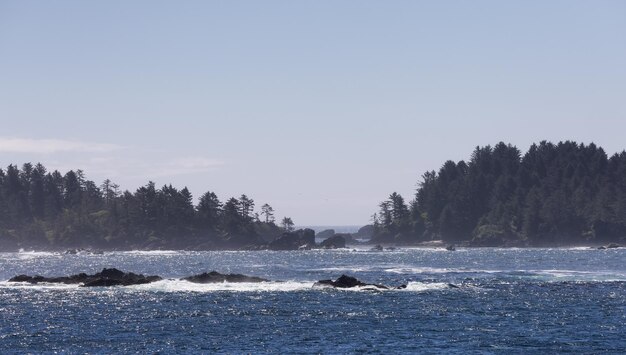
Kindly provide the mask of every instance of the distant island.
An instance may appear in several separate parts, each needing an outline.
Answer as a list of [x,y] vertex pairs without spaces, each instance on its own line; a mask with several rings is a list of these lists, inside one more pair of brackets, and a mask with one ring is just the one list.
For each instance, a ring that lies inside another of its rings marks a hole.
[[436,240],[470,246],[543,246],[598,245],[605,243],[623,243],[626,239],[626,153],[622,152],[609,158],[603,149],[593,144],[588,145],[567,141],[556,144],[544,141],[532,145],[524,155],[517,147],[501,142],[495,146],[476,147],[469,161],[446,161],[438,172],[430,171],[423,175],[413,200],[407,205],[401,195],[393,193],[379,205],[380,209],[372,218],[374,229],[372,242],[410,245],[431,240]]
[[554,144],[546,141],[531,146],[525,154],[510,144],[500,143],[495,146],[477,147],[468,162],[446,161],[438,172],[430,171],[423,175],[413,200],[407,204],[401,195],[393,193],[379,205],[379,211],[372,216],[372,223],[353,235],[325,231],[317,236],[329,239],[316,245],[314,232],[309,229],[294,231],[294,222],[286,216],[277,225],[272,206],[266,203],[255,213],[255,201],[244,194],[221,202],[213,191],[204,193],[195,206],[189,190],[165,185],[158,189],[151,181],[134,192],[121,190],[108,179],[99,185],[86,179],[82,171],[50,172],[41,164],[26,163],[20,168],[14,165],[0,170],[0,252],[20,249],[57,250],[72,248],[87,248],[95,250],[172,249],[210,250],[231,249],[262,249],[285,250],[321,247],[327,248],[342,247],[356,238],[369,239],[370,244],[397,245],[417,245],[436,240],[467,246],[540,246],[595,245],[626,242],[626,152],[608,157],[602,148],[569,141]]

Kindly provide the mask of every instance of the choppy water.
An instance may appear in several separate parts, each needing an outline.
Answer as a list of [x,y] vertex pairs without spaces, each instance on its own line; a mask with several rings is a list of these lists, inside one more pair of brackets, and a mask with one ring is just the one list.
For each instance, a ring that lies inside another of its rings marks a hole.
[[[486,249],[463,249],[453,252],[430,249],[405,249],[381,252],[343,250],[282,252],[259,251],[241,252],[117,252],[100,255],[64,255],[52,253],[0,253],[0,353],[46,352],[93,353],[129,352],[318,353],[514,353],[529,352],[626,353],[626,250],[552,249]],[[63,285],[25,285],[5,282],[16,274],[56,276],[99,271],[105,267],[116,267],[125,271],[159,275],[171,279],[147,285],[107,288],[81,288]],[[199,285],[173,279],[212,270],[247,274],[283,281],[257,284],[223,284]],[[344,272],[364,281],[392,285],[408,283],[408,289],[387,291],[322,289],[311,287],[316,280],[339,277]],[[448,282],[461,287],[450,289]]]

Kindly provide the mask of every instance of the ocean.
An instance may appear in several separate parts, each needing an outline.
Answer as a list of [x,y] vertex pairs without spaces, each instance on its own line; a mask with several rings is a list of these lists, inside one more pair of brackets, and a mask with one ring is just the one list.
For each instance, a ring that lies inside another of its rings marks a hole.
[[[453,252],[430,248],[406,248],[377,252],[360,249],[294,251],[150,251],[106,252],[102,255],[37,252],[0,253],[0,353],[356,353],[463,353],[626,353],[626,249],[597,250],[588,248],[544,249],[459,248]],[[6,282],[9,278],[19,274],[61,276],[83,272],[94,273],[106,267],[164,277],[163,281],[139,286],[82,288],[71,285],[34,285]],[[273,280],[265,283],[244,283],[194,284],[176,279],[212,270],[258,276]],[[363,281],[394,286],[408,284],[404,290],[336,289],[313,287],[314,281],[338,277],[343,274],[354,276]]]

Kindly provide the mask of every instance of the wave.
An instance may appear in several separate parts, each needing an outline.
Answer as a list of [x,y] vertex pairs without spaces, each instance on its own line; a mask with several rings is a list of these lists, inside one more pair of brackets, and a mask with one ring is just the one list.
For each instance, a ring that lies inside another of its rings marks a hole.
[[[182,280],[169,279],[141,285],[112,287],[107,287],[106,290],[115,290],[129,292],[184,292],[199,293],[222,292],[291,292],[313,290],[351,291],[362,292],[366,291],[423,292],[437,290],[449,289],[451,287],[446,283],[437,283],[409,282],[406,288],[401,290],[395,289],[384,290],[371,286],[367,286],[342,289],[324,286],[318,287],[314,287],[315,281],[296,281],[274,282],[246,283],[227,283],[229,282],[202,284],[194,283]],[[100,290],[104,288],[82,288],[75,284],[64,284],[44,283],[34,284],[4,281],[0,283],[0,288],[19,289],[25,289],[37,291],[62,290],[74,290],[89,291]]]
[[403,291],[418,292],[424,292],[437,290],[452,289],[448,283],[443,283],[437,282],[433,283],[413,282],[409,282],[406,289]]
[[571,270],[549,269],[547,270],[527,270],[529,271],[520,270],[518,271],[552,279],[556,281],[626,281],[626,273],[623,273],[611,271],[585,271]]
[[44,283],[32,284],[25,282],[16,282],[0,281],[0,288],[13,289],[23,289],[44,291],[49,290],[68,290],[77,289],[79,285],[73,284],[51,283]]
[[145,256],[149,256],[172,255],[177,255],[185,253],[185,251],[175,250],[130,250],[132,251],[128,251],[110,252],[113,253],[118,253],[122,255],[128,255]]
[[376,269],[371,267],[367,267],[353,266],[354,267],[346,266],[338,266],[336,267],[329,267],[321,268],[307,269],[307,271],[312,272],[329,272],[327,271],[336,272],[367,272],[375,270]]
[[167,292],[218,292],[222,291],[243,292],[289,292],[305,290],[312,288],[313,282],[301,282],[297,281],[275,282],[241,283],[231,283],[227,282],[202,284],[194,283],[182,280],[161,280],[153,283],[126,287],[125,289],[132,290]]
[[464,268],[446,268],[424,267],[393,267],[395,268],[384,269],[385,272],[400,274],[435,274],[458,273],[496,273],[503,272],[500,270],[487,270]]
[[618,271],[585,271],[562,269],[533,269],[529,270],[511,269],[503,269],[499,270],[487,269],[455,268],[412,267],[396,267],[383,270],[386,272],[398,274],[487,274],[491,275],[498,274],[507,277],[538,279],[544,281],[595,281],[599,282],[606,281],[626,281],[626,273]]

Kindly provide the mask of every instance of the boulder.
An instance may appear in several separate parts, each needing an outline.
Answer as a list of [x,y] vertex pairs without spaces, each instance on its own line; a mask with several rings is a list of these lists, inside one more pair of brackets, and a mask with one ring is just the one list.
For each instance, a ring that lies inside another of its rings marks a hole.
[[[391,288],[385,285],[375,284],[371,284],[365,283],[353,277],[345,275],[341,275],[338,279],[334,280],[321,280],[315,283],[314,286],[325,286],[339,288],[367,287],[367,286],[376,288],[377,289],[386,290]],[[406,288],[406,285],[401,285],[393,289],[402,289]]]
[[368,225],[361,227],[354,236],[357,238],[362,239],[371,239],[374,234],[376,228],[372,225]]
[[336,234],[334,229],[327,229],[317,233],[315,237],[319,239],[326,239],[331,237]]
[[319,246],[322,248],[326,249],[330,249],[345,248],[346,246],[346,241],[345,237],[339,234],[336,234],[331,237],[322,241]]
[[84,273],[63,277],[51,277],[20,275],[11,278],[8,282],[27,282],[32,284],[36,284],[41,282],[50,283],[75,284],[82,284],[81,287],[108,286],[115,286],[119,285],[124,286],[144,284],[162,280],[160,276],[145,276],[141,274],[126,273],[114,268],[109,269],[105,268],[100,272],[92,275],[88,275]]
[[596,249],[600,250],[611,249],[619,248],[620,246],[619,244],[615,243],[611,243],[605,246],[601,246]]
[[379,244],[376,245],[369,250],[371,251],[382,251],[385,249]]
[[189,281],[189,282],[205,284],[205,283],[240,282],[268,282],[269,280],[258,277],[242,275],[243,274],[222,274],[215,271],[212,271],[208,273],[204,273],[196,275],[183,278],[181,280]]
[[301,248],[311,247],[315,246],[315,232],[311,229],[302,229],[292,232],[286,232],[268,244],[268,249],[273,250],[297,250]]

